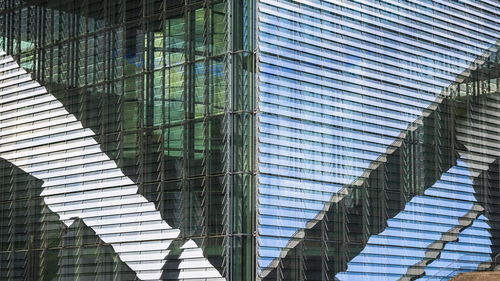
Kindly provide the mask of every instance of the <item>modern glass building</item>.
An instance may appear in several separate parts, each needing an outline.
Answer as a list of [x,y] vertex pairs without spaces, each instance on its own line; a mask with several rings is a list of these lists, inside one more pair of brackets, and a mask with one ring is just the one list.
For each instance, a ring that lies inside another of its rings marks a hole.
[[0,280],[164,280],[207,281],[446,280],[459,272],[497,269],[500,254],[500,2],[493,0],[0,0]]

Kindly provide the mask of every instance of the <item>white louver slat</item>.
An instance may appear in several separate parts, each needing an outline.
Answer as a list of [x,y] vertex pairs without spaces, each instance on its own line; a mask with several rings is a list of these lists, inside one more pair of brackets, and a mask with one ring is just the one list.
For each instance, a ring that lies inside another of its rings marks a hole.
[[[136,272],[138,278],[144,281],[160,279],[173,240],[179,238],[180,230],[171,228],[161,217],[154,204],[141,195],[137,193],[138,188],[100,148],[98,143],[93,139],[94,134],[91,129],[84,128],[80,122],[65,109],[63,105],[42,86],[31,78],[10,56],[0,50],[0,158],[7,160],[32,176],[44,181],[42,195],[49,209],[57,214],[67,226],[71,225],[75,218],[80,218],[95,231],[101,240],[110,244],[123,262]],[[179,266],[183,279],[224,280],[219,273],[203,255],[202,251],[192,240],[188,240],[182,247]]]

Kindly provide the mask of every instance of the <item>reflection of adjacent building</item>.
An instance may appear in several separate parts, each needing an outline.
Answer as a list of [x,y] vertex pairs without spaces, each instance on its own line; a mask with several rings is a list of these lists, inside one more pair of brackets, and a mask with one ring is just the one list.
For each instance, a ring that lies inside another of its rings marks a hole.
[[[442,100],[450,86],[478,74],[467,70],[476,68],[498,49],[498,7],[484,2],[467,3],[465,8],[450,2],[434,1],[295,1],[263,0],[259,3],[259,225],[259,274],[265,280],[327,280],[337,278],[345,280],[368,280],[415,279],[429,273],[433,274],[458,259],[457,263],[479,267],[469,260],[486,261],[495,250],[494,226],[480,208],[485,208],[482,193],[474,179],[484,177],[489,173],[489,166],[495,159],[487,155],[494,146],[486,144],[492,140],[480,140],[468,152],[462,136],[477,134],[478,130],[462,131],[460,114],[453,112],[462,108],[462,104],[448,99]],[[477,117],[470,113],[466,128],[474,128],[477,119],[481,120],[489,137],[494,139],[496,127],[485,120],[490,116]],[[479,106],[471,100],[465,103],[467,109]],[[495,104],[487,112],[495,120]],[[479,17],[475,19],[468,14],[472,10]],[[478,160],[483,161],[480,173]]]
[[[228,225],[224,223],[228,203],[224,201],[227,178],[224,146],[227,109],[226,57],[227,43],[226,3],[219,1],[197,1],[186,5],[180,1],[81,1],[13,2],[7,1],[0,15],[1,35],[0,46],[65,106],[64,110],[76,117],[84,127],[92,130],[93,137],[107,157],[114,161],[123,174],[137,184],[139,194],[152,202],[166,224],[179,232],[171,241],[166,260],[158,260],[164,264],[162,278],[175,280],[194,276],[216,280],[221,275],[232,271],[225,258],[233,240],[224,239]],[[7,267],[0,270],[14,280],[24,275],[50,271],[44,278],[59,280],[89,277],[93,274],[92,263],[99,268],[106,268],[109,257],[118,263],[106,272],[128,281],[129,265],[138,269],[136,258],[141,252],[126,252],[126,248],[112,243],[115,250],[121,249],[118,256],[112,252],[102,259],[82,258],[78,254],[94,247],[114,250],[97,236],[93,236],[92,229],[73,231],[77,244],[57,242],[42,245],[38,250],[59,253],[65,257],[56,263],[42,263],[37,268],[16,266],[12,256],[27,249],[11,248],[14,242],[8,239],[0,251],[6,254],[0,264]],[[73,160],[66,169],[68,177],[87,176],[70,171],[78,169]],[[9,212],[2,220],[6,228],[19,214]],[[91,159],[83,161],[92,171],[99,162]],[[85,221],[77,220],[70,225],[70,230],[85,225]],[[3,233],[8,237],[20,235],[19,231],[9,230]],[[73,272],[66,268],[68,264],[83,269]],[[11,174],[2,174],[7,187]],[[33,212],[34,219],[43,220],[39,213]],[[148,215],[139,210],[129,215]],[[127,234],[118,232],[116,239]],[[143,250],[145,256],[148,247],[145,243]],[[152,260],[160,254],[151,253]],[[51,173],[42,169],[38,174]],[[79,140],[67,140],[69,145]],[[50,208],[45,208],[44,212],[51,214]],[[43,236],[38,238],[43,242],[48,238]],[[113,233],[104,235],[109,240]],[[148,259],[140,262],[148,265]]]
[[308,279],[319,278],[318,274],[323,271],[341,280],[444,280],[462,271],[491,270],[497,265],[491,263],[500,252],[500,226],[498,221],[500,188],[499,170],[500,152],[500,132],[498,128],[498,112],[500,108],[500,66],[497,51],[487,53],[485,62],[481,60],[473,71],[465,71],[459,82],[444,90],[441,96],[424,111],[424,115],[411,125],[392,143],[390,151],[374,161],[364,174],[334,197],[321,219],[302,231],[292,246],[279,260],[279,264],[274,270],[264,270],[265,280],[281,280],[277,275],[283,275],[283,280],[294,280],[299,273]]
[[[101,148],[94,138],[95,134],[90,128],[85,127],[52,95],[35,81],[8,56],[3,54],[1,68],[4,74],[0,80],[2,105],[0,118],[2,131],[0,157],[20,170],[42,182],[40,197],[49,212],[53,212],[67,227],[73,228],[75,224],[83,224],[91,229],[102,243],[111,246],[120,260],[135,273],[140,280],[177,279],[190,278],[193,269],[202,269],[204,278],[221,280],[220,272],[204,257],[203,252],[191,238],[185,238],[181,230],[172,226],[163,218],[154,203],[146,199],[138,190],[137,184],[124,174]],[[83,277],[88,271],[76,274]],[[15,80],[6,77],[16,75]]]
[[102,243],[93,231],[80,220],[72,224],[68,229],[53,212],[49,210],[40,196],[42,189],[42,181],[31,176],[4,160],[0,160],[2,186],[10,186],[2,190],[2,201],[0,209],[1,217],[0,225],[2,229],[0,279],[5,280],[73,280],[75,276],[87,276],[95,274],[109,280],[135,280],[136,274],[117,258],[111,246]]
[[[118,279],[142,278],[147,270],[164,280],[221,279],[232,280],[402,280],[443,278],[462,269],[488,268],[490,259],[499,251],[495,200],[498,174],[497,124],[498,61],[497,56],[500,6],[493,1],[465,1],[277,0],[242,1],[222,0],[76,0],[64,1],[4,0],[0,5],[0,48],[7,53],[0,61],[0,112],[14,106],[17,116],[0,115],[0,158],[11,145],[33,145],[28,152],[80,145],[78,160],[66,147],[58,157],[71,160],[55,164],[16,152],[8,154],[1,175],[0,279],[73,280],[107,276]],[[35,184],[50,183],[53,174],[64,175],[61,181],[116,175],[124,182],[111,184],[104,191],[118,193],[113,205],[130,216],[147,217],[146,213],[125,202],[132,197],[154,214],[159,227],[144,224],[123,235],[124,222],[104,226],[84,215],[96,211],[88,206],[104,198],[75,196],[71,185],[57,196]],[[176,232],[155,247],[142,241],[130,252],[122,236],[147,234],[145,229]],[[23,105],[57,106],[43,114],[27,114]],[[59,130],[37,146],[33,135],[46,131]],[[77,131],[87,136],[51,144],[53,138],[65,138]],[[47,94],[37,94],[21,87],[47,88]],[[34,193],[25,196],[21,182],[27,181]],[[65,211],[79,213],[80,217],[65,217]],[[20,74],[16,63],[31,75]],[[20,238],[35,237],[23,244]]]

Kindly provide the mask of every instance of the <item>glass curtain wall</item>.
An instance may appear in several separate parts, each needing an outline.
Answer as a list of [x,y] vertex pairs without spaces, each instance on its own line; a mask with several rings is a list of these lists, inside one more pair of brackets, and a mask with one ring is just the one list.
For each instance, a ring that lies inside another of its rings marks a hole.
[[257,210],[256,175],[257,170],[256,147],[256,104],[257,100],[256,91],[256,57],[257,47],[255,39],[256,1],[230,1],[230,26],[229,31],[231,40],[229,48],[228,58],[230,65],[228,76],[228,100],[227,129],[231,137],[226,143],[228,155],[228,175],[227,180],[229,207],[230,213],[228,222],[228,239],[230,251],[229,255],[233,270],[227,280],[257,280],[256,263],[257,259],[256,248],[256,214]]
[[[292,0],[260,0],[258,28],[259,43],[258,188],[258,262],[260,278],[267,281],[302,280],[441,280],[463,268],[470,271],[489,268],[498,251],[497,217],[487,214],[496,208],[492,203],[498,191],[496,157],[498,149],[497,92],[472,98],[485,89],[495,89],[482,72],[492,75],[497,72],[500,24],[500,8],[496,2],[486,1]],[[457,87],[466,89],[467,97],[455,98]]]
[[[202,249],[203,254],[222,276],[234,280],[249,280],[254,278],[255,256],[255,189],[255,73],[253,17],[255,3],[248,1],[229,3],[222,0],[105,0],[65,1],[7,0],[0,3],[0,48],[10,55],[87,128],[92,129],[101,148],[139,188],[139,193],[155,204],[163,219],[173,228],[181,230],[173,244],[161,278],[165,280],[182,280],[177,258],[182,254],[182,244],[191,239]],[[1,174],[2,208],[0,222],[0,274],[2,280],[21,280],[31,276],[38,280],[71,280],[99,275],[128,280],[135,278],[135,273],[123,263],[110,246],[103,243],[83,221],[77,219],[68,230],[45,205],[40,195],[41,183],[5,161]]]

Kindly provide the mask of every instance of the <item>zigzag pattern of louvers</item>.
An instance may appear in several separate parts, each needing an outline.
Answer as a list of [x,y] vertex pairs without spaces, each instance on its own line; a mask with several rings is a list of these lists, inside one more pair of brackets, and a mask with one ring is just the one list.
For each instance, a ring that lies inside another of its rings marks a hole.
[[[0,52],[0,124],[1,138],[0,157],[15,165],[30,175],[43,181],[43,190],[41,194],[50,210],[58,215],[65,225],[70,226],[76,218],[80,219],[96,233],[102,241],[111,245],[122,261],[133,270],[141,280],[160,280],[169,253],[172,242],[178,238],[180,231],[169,226],[162,218],[155,205],[137,192],[138,186],[118,168],[115,162],[104,153],[94,138],[95,134],[91,129],[86,128],[52,95],[15,62],[13,58],[4,52]],[[201,278],[207,280],[223,280],[220,274],[203,255],[202,251],[191,239],[181,245],[178,279]]]

